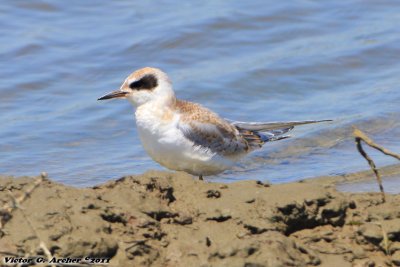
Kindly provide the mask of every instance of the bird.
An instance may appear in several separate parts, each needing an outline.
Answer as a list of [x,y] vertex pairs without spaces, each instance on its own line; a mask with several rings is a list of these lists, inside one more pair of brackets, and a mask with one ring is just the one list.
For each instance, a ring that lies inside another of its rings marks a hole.
[[171,81],[167,74],[158,68],[146,67],[135,71],[126,78],[119,89],[102,96],[97,100],[118,99],[126,99],[136,108],[135,117],[138,135],[145,150],[154,161],[171,170],[182,171],[197,176],[203,181],[203,176],[215,175],[232,168],[238,161],[251,152],[260,148],[267,143],[284,139],[291,136],[286,134],[295,126],[330,121],[332,120],[316,120],[277,122],[244,122],[225,119],[209,109],[197,103],[181,100],[176,97]]

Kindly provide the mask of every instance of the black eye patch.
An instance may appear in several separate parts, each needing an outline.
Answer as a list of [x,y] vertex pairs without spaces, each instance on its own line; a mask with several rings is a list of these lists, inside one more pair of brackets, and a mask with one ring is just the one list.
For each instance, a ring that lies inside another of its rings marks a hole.
[[130,88],[136,90],[150,90],[156,87],[157,87],[158,83],[157,79],[154,75],[150,74],[148,75],[146,75],[139,80],[138,80],[134,82],[129,85]]

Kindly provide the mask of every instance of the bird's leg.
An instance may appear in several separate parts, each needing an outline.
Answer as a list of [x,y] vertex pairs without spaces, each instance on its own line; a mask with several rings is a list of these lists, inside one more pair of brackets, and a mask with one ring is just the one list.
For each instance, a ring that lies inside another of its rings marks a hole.
[[203,175],[199,175],[199,180],[202,180],[203,182]]

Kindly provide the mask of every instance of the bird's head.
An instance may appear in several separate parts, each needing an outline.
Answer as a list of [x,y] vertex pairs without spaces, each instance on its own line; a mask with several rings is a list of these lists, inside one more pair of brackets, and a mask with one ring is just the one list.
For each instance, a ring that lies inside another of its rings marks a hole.
[[127,77],[119,89],[111,92],[99,98],[98,100],[103,100],[115,98],[127,98],[133,105],[138,106],[152,101],[159,102],[168,102],[175,98],[174,92],[172,88],[172,85],[167,75],[159,69],[147,67],[135,71]]

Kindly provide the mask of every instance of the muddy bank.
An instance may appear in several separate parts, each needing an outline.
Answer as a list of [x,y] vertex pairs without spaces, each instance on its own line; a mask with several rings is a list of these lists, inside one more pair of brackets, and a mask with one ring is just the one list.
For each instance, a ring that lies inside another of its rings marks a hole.
[[[337,192],[329,179],[276,185],[270,185],[254,181],[246,181],[229,184],[209,183],[198,181],[183,173],[149,172],[143,175],[127,177],[91,188],[79,189],[58,184],[46,178],[19,207],[10,213],[3,210],[0,214],[3,226],[0,235],[0,249],[2,258],[7,255],[38,256],[46,254],[40,246],[41,240],[54,257],[110,257],[109,266],[350,266],[385,266],[400,265],[400,195],[388,195],[386,203],[382,203],[379,193],[354,194]],[[10,207],[13,198],[10,193],[17,198],[33,184],[33,178],[0,177],[0,207]]]

